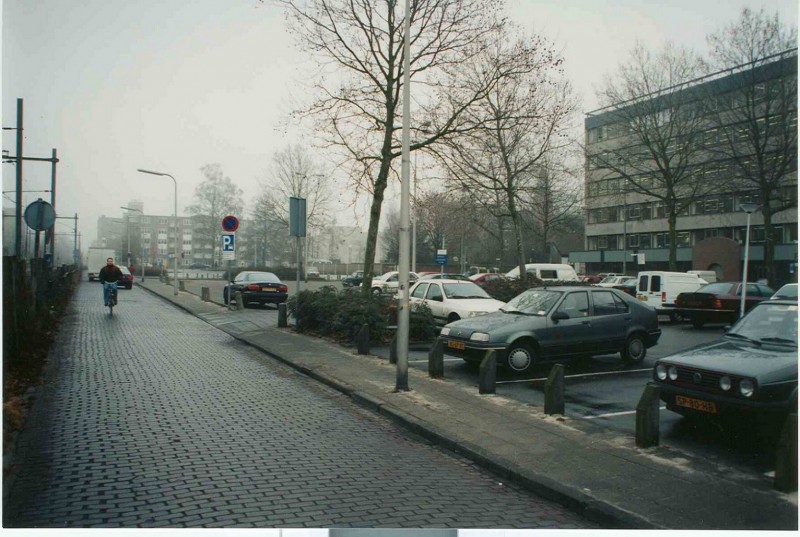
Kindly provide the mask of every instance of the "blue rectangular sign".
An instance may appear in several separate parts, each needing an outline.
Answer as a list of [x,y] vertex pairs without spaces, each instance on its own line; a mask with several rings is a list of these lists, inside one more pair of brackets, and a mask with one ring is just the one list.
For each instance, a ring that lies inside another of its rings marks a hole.
[[222,249],[223,253],[231,253],[235,252],[235,236],[234,232],[229,234],[222,234]]

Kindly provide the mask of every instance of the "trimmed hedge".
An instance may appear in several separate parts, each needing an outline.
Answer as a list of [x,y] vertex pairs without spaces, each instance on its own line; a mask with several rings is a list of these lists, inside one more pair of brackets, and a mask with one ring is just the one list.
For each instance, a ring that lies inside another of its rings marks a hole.
[[487,293],[494,298],[506,303],[526,290],[532,288],[566,286],[590,286],[591,284],[587,282],[575,281],[551,281],[545,282],[529,274],[526,282],[520,279],[494,280],[481,285]]

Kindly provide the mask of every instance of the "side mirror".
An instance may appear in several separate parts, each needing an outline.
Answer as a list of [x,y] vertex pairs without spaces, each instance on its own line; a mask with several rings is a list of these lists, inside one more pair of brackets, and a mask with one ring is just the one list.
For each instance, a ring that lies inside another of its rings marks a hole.
[[561,311],[556,311],[551,317],[551,319],[557,322],[558,321],[563,320],[567,320],[571,317],[565,312]]

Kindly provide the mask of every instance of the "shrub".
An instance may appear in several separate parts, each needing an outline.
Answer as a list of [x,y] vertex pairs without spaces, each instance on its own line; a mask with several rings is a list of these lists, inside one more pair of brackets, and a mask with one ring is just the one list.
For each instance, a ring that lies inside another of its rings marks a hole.
[[587,286],[592,285],[588,282],[572,281],[550,281],[544,282],[529,274],[527,280],[523,281],[519,279],[495,280],[486,283],[482,286],[489,295],[498,300],[505,302],[509,301],[526,290],[532,288],[567,286]]
[[435,320],[429,307],[425,304],[415,304],[411,307],[409,319],[409,339],[420,341],[430,341],[435,335]]

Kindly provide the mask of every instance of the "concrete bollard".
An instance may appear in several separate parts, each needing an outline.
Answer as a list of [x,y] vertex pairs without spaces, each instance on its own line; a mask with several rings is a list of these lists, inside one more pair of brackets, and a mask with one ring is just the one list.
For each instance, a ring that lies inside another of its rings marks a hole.
[[390,347],[390,351],[389,364],[397,364],[397,335],[395,330],[395,334],[391,341]]
[[356,338],[357,346],[357,350],[358,354],[364,355],[369,354],[370,347],[369,342],[369,324],[364,323],[358,333]]
[[443,361],[443,341],[438,339],[437,339],[429,351],[428,356],[428,370],[430,378],[444,378]]
[[549,415],[558,414],[563,416],[565,412],[564,392],[565,394],[564,364],[555,364],[551,369],[545,384],[544,393],[545,396],[544,409],[545,414]]
[[241,292],[238,291],[234,293],[234,298],[236,302],[236,309],[239,310],[243,310],[244,308],[244,303]]
[[183,280],[179,280],[178,285],[179,291],[181,291],[185,292],[186,290],[185,285],[185,281]]
[[201,297],[203,301],[210,301],[210,288],[208,287],[201,287]]
[[278,306],[278,328],[284,328],[288,326],[287,317],[288,319],[287,310],[287,303],[279,303]]
[[646,448],[659,445],[659,430],[660,422],[659,409],[660,405],[659,392],[659,388],[649,383],[645,388],[639,401],[636,408],[636,418],[635,441],[637,447]]
[[787,418],[780,435],[776,451],[775,470],[774,489],[787,493],[796,492],[798,489],[798,414],[790,414]]
[[496,393],[496,350],[491,350],[486,352],[485,356],[481,362],[479,369],[479,394],[492,394]]

